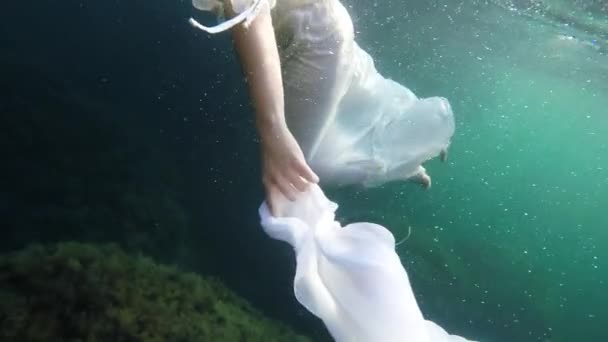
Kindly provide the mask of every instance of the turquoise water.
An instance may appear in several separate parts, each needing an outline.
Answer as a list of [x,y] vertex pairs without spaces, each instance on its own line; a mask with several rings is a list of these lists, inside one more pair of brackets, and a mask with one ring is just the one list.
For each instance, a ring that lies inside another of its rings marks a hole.
[[427,165],[434,186],[427,192],[412,184],[390,184],[375,190],[335,190],[332,194],[341,205],[340,213],[345,220],[372,220],[390,227],[398,239],[411,229],[412,235],[398,250],[406,265],[424,313],[452,331],[486,341],[605,341],[608,336],[602,323],[608,322],[608,229],[608,44],[608,8],[599,2],[574,2],[538,1],[475,2],[433,1],[423,6],[395,1],[387,5],[376,2],[356,1],[351,7],[359,40],[375,57],[378,68],[385,74],[409,86],[421,96],[443,95],[451,100],[457,119],[457,129],[447,163],[432,161]]

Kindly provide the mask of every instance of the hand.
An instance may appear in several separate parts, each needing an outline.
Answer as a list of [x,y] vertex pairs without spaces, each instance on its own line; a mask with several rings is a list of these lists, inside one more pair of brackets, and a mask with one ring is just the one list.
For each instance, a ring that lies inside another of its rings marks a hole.
[[262,179],[266,193],[266,200],[272,215],[279,216],[277,205],[281,195],[294,202],[298,191],[306,191],[311,183],[317,183],[319,180],[317,176],[307,164],[303,153],[296,140],[286,127],[282,127],[265,133],[262,137],[261,149],[262,167]]

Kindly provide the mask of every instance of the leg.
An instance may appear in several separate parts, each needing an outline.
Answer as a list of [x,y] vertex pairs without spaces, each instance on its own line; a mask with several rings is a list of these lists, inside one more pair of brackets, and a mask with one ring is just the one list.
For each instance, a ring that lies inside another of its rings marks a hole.
[[327,6],[312,2],[311,4],[300,6],[289,12],[290,19],[282,20],[291,26],[287,31],[292,32],[293,36],[289,45],[281,52],[285,98],[285,113],[288,126],[300,145],[308,161],[314,169],[317,162],[323,164],[322,155],[327,145],[321,146],[321,140],[327,136],[340,102],[348,86],[349,71],[354,41],[352,23],[348,14],[342,6],[335,8],[339,3],[329,2]]

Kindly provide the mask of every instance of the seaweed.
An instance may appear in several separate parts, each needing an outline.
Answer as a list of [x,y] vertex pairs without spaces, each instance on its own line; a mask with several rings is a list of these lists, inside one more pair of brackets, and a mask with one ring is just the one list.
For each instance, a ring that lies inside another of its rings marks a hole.
[[247,302],[236,295],[215,279],[181,271],[174,267],[155,263],[152,259],[141,255],[128,255],[115,244],[99,245],[70,242],[48,245],[31,245],[25,249],[0,257],[0,341],[241,341],[310,341],[305,337],[298,335],[283,324],[266,318]]

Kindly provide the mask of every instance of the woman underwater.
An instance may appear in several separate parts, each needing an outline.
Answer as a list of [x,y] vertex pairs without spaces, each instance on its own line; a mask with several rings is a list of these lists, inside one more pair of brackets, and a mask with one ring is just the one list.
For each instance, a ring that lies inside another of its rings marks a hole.
[[191,24],[213,34],[231,28],[235,48],[246,77],[250,96],[255,112],[257,129],[261,143],[262,175],[267,200],[274,215],[278,214],[274,208],[280,194],[291,200],[312,183],[339,185],[356,184],[372,186],[395,180],[415,179],[425,186],[430,186],[430,178],[420,164],[438,155],[444,157],[454,131],[454,117],[448,101],[438,97],[419,99],[407,88],[379,74],[372,59],[355,41],[352,21],[345,7],[337,0],[192,0],[197,9],[214,12],[219,18],[230,18],[216,27],[206,27],[191,19]]
[[438,155],[444,157],[454,131],[454,117],[448,101],[442,98],[419,99],[407,88],[379,74],[370,56],[355,43],[353,26],[348,13],[339,0],[194,0],[194,6],[229,19],[216,27],[206,27],[191,19],[191,24],[207,32],[216,33],[231,28],[235,46],[245,73],[256,116],[256,125],[260,138],[266,201],[260,208],[261,226],[270,237],[287,242],[294,247],[296,258],[294,293],[300,303],[322,320],[337,342],[393,342],[444,342],[469,341],[461,337],[449,334],[437,324],[424,318],[418,306],[406,272],[395,250],[395,240],[390,231],[380,225],[362,222],[342,226],[335,219],[336,204],[327,199],[317,183],[338,185],[357,184],[372,186],[395,180],[415,179],[425,186],[430,186],[430,178],[420,164]]

